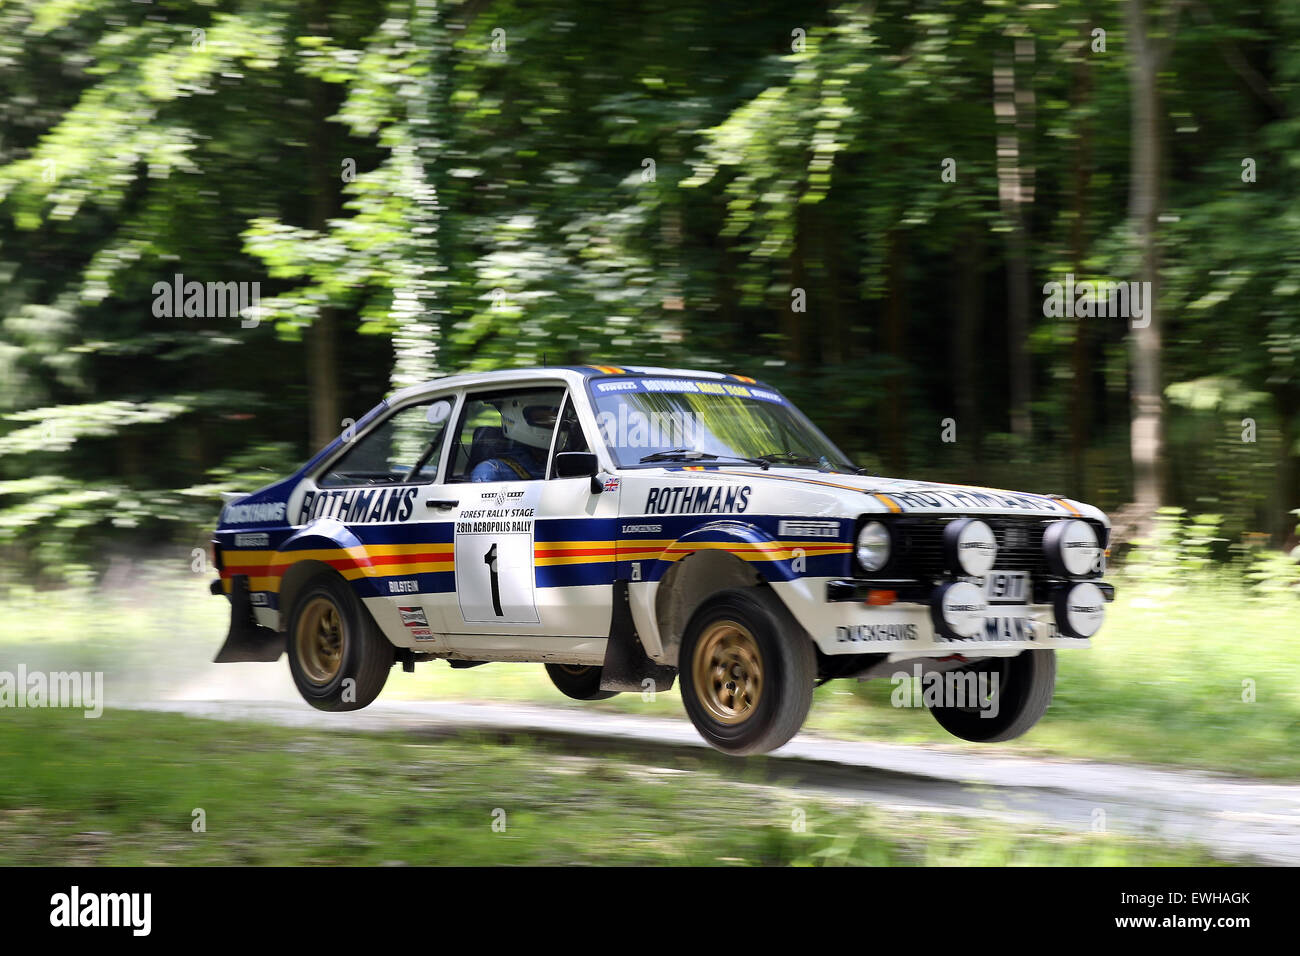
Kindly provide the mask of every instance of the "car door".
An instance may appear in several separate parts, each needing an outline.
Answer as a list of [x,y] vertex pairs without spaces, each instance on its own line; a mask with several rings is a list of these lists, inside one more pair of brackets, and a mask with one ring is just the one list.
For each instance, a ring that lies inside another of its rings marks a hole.
[[539,614],[551,633],[574,638],[608,637],[614,577],[616,571],[620,480],[610,472],[606,461],[595,481],[600,493],[593,493],[591,476],[560,478],[556,473],[556,455],[566,452],[601,453],[586,437],[596,434],[592,425],[584,426],[579,403],[571,392],[566,399],[560,416],[546,482],[542,488],[541,513],[537,523],[534,557]]
[[[512,388],[466,394],[457,431],[448,455],[453,462],[447,488],[456,490],[461,502],[454,532],[456,600],[445,604],[449,628],[459,631],[452,644],[469,656],[476,651],[530,660],[547,657],[600,659],[608,629],[614,562],[614,522],[618,509],[616,482],[611,480],[611,491],[593,494],[591,477],[559,478],[552,472],[555,451],[586,448],[586,432],[563,385],[529,383]],[[512,415],[525,432],[512,431]]]
[[456,500],[449,497],[440,477],[458,398],[455,392],[430,397],[397,408],[351,442],[348,448],[328,463],[305,488],[300,507],[301,523],[338,522],[346,526],[343,534],[324,526],[322,532],[357,544],[317,555],[350,581],[383,630],[397,644],[425,651],[440,650],[447,627],[441,597],[454,591],[452,535]]

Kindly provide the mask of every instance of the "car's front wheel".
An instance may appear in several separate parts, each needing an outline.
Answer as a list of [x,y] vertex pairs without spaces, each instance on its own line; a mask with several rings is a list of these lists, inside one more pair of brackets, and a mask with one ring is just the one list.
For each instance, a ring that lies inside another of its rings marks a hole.
[[735,755],[763,753],[779,748],[799,731],[810,707],[817,672],[814,646],[773,594],[759,589],[724,591],[700,607],[691,620],[684,635],[679,658],[681,689],[687,714],[706,741],[718,750]]
[[578,700],[591,701],[607,699],[617,695],[619,691],[602,691],[600,687],[602,675],[602,667],[551,663],[544,665],[554,686],[568,697]]
[[951,686],[956,691],[959,682],[950,677],[954,674],[960,681],[962,702],[948,701],[944,706],[929,706],[930,711],[940,725],[956,737],[975,742],[993,742],[1009,740],[1024,734],[1038,722],[1050,705],[1055,685],[1056,661],[1054,649],[1023,651],[1014,657],[988,658],[943,675],[945,691]]
[[336,575],[324,574],[308,582],[295,599],[290,616],[287,645],[287,655],[293,680],[303,698],[315,708],[330,711],[345,711],[363,708],[376,698],[384,686],[395,659],[394,647],[384,636],[347,583]]

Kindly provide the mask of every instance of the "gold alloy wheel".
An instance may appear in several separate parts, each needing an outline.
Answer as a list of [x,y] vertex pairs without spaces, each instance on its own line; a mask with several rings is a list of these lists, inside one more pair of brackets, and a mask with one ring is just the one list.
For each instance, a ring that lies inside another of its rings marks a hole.
[[591,670],[591,665],[586,665],[558,664],[557,666],[566,673],[575,677],[580,677],[587,673]]
[[757,642],[750,630],[733,620],[720,620],[709,624],[695,644],[692,663],[692,675],[697,697],[714,719],[726,724],[738,724],[750,717],[757,706],[763,689],[763,666]]
[[300,615],[295,637],[298,659],[306,676],[311,682],[321,685],[329,683],[337,674],[340,669],[347,635],[342,617],[332,600],[319,595],[311,600]]

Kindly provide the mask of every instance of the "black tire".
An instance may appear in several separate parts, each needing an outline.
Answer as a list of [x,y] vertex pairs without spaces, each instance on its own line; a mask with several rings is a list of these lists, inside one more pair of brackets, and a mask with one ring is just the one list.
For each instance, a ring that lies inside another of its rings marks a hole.
[[[816,676],[816,655],[812,641],[775,596],[761,588],[722,591],[695,612],[684,634],[679,659],[681,691],[687,714],[703,738],[718,750],[737,756],[764,753],[785,745],[800,729],[810,708]],[[757,682],[752,679],[751,670],[758,674]]]
[[[286,640],[286,649],[293,680],[304,700],[318,709],[329,711],[348,711],[363,708],[373,701],[382,690],[395,659],[394,647],[384,636],[350,586],[337,575],[323,574],[308,582],[294,600]],[[338,631],[338,652],[324,652],[320,648],[331,640],[321,635]],[[326,617],[327,609],[333,609],[336,624]]]
[[598,666],[587,666],[547,663],[545,667],[549,677],[557,689],[572,699],[587,701],[603,700],[616,696],[619,691],[601,691],[602,668]]
[[993,691],[992,676],[997,675],[997,714],[991,717],[984,716],[984,701],[965,707],[948,706],[929,708],[938,723],[954,736],[973,742],[993,742],[1009,740],[1021,736],[1034,726],[1050,706],[1055,685],[1056,661],[1054,649],[1021,652],[1014,657],[990,658],[976,662],[961,671],[991,675],[984,688]]

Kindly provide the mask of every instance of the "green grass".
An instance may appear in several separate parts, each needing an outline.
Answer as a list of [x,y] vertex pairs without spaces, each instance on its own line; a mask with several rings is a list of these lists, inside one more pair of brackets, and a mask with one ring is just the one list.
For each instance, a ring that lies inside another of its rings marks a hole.
[[[1247,777],[1300,779],[1300,657],[1293,649],[1300,632],[1300,601],[1248,598],[1240,588],[1205,585],[1163,593],[1144,593],[1138,582],[1121,582],[1118,598],[1091,650],[1058,651],[1058,676],[1053,706],[1037,727],[1020,740],[995,746],[970,744],[952,738],[921,709],[893,707],[894,684],[890,680],[829,682],[817,691],[805,730],[841,738],[940,745],[968,751],[1012,752],[1217,770]],[[573,702],[556,692],[537,665],[490,665],[459,673],[437,666],[395,679],[385,695],[415,698],[509,698],[550,704],[669,716],[683,714],[676,691],[659,695],[652,704],[631,693],[593,704]],[[1243,700],[1246,681],[1253,682],[1254,702]]]
[[[1059,673],[1054,704],[1039,726],[1018,741],[989,748],[954,740],[923,711],[891,707],[892,682],[833,681],[817,691],[806,730],[842,738],[932,744],[973,751],[990,750],[1199,768],[1261,778],[1300,779],[1300,658],[1293,645],[1300,628],[1300,603],[1294,597],[1252,598],[1236,585],[1206,583],[1173,589],[1120,578],[1118,599],[1092,649],[1058,652]],[[138,586],[95,597],[78,591],[10,595],[0,603],[0,669],[21,660],[29,667],[108,670],[110,700],[174,693],[180,686],[223,669],[207,663],[224,637],[228,605],[206,593],[206,578],[161,574],[150,591]],[[504,700],[684,718],[675,690],[648,702],[631,693],[598,703],[572,702],[553,689],[540,665],[496,664],[455,672],[442,663],[420,665],[412,676],[395,670],[382,699]],[[1246,681],[1253,682],[1254,702],[1242,700]],[[262,666],[284,670],[284,662]]]
[[[0,724],[0,864],[104,865],[661,864],[732,865],[1203,865],[1217,862],[1200,850],[1165,846],[1113,835],[1045,829],[1027,833],[983,819],[869,809],[849,800],[794,791],[767,777],[776,761],[720,764],[709,754],[646,758],[628,752],[577,754],[520,739],[314,732],[111,710],[98,720],[57,710],[13,710]],[[194,832],[195,809],[204,811],[205,831]]]

